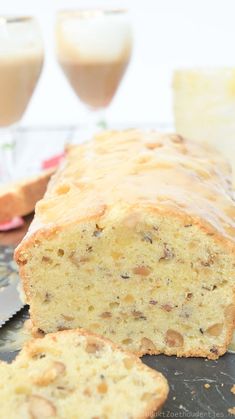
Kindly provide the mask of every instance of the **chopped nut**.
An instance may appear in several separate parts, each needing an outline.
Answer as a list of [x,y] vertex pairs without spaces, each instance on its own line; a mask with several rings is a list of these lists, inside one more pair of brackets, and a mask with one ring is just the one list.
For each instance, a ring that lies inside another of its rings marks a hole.
[[34,378],[33,380],[34,384],[38,385],[39,386],[46,386],[55,381],[56,378],[64,373],[66,368],[64,364],[61,362],[53,362],[52,366],[45,371],[39,376]]
[[149,353],[149,352],[151,353],[156,352],[156,347],[153,342],[149,339],[145,337],[141,339],[141,344],[140,349],[141,353],[143,351],[145,353]]
[[91,323],[89,326],[89,328],[97,330],[95,329],[97,329],[102,326],[98,323]]
[[97,391],[101,394],[105,394],[107,392],[108,388],[107,384],[104,382],[100,383],[97,387]]
[[73,321],[74,319],[74,317],[68,315],[62,314],[61,316],[67,321]]
[[32,333],[33,337],[38,338],[43,338],[45,334],[45,332],[39,328],[32,327]]
[[141,397],[141,401],[151,401],[149,400],[153,399],[153,395],[154,394],[150,393],[145,392]]
[[129,357],[130,358],[124,358],[123,360],[124,366],[127,367],[125,368],[129,370],[130,369],[133,367],[135,362],[134,363],[134,359]]
[[46,256],[43,256],[42,258],[42,262],[49,263],[47,264],[52,264],[53,262],[53,261],[50,257]]
[[210,334],[212,336],[219,336],[221,333],[223,329],[223,323],[217,323],[213,325],[206,329],[206,333]]
[[28,410],[30,415],[32,419],[42,419],[50,417],[55,417],[57,413],[57,412],[56,408],[52,402],[45,398],[41,396],[35,395],[31,395],[28,399]]
[[184,342],[183,336],[178,332],[172,329],[168,329],[166,333],[166,335],[165,340],[167,345],[171,347],[178,347],[183,346]]
[[92,392],[89,388],[85,388],[87,389],[84,389],[83,394],[89,397],[91,397],[92,393]]
[[144,276],[148,276],[151,272],[152,271],[148,268],[144,266],[139,266],[135,268],[134,267],[133,272],[134,274]]
[[184,138],[180,135],[176,134],[171,134],[170,137],[171,141],[175,143],[182,143],[184,142]]
[[163,256],[162,255],[159,259],[159,261],[164,260],[168,260],[173,259],[175,255],[174,254],[173,250],[172,250],[168,247],[167,243],[164,243]]
[[60,255],[60,257],[64,256],[64,250],[62,249],[58,249],[57,253],[59,257]]
[[123,258],[123,254],[122,253],[113,251],[111,254],[111,255],[114,260],[119,260],[122,256]]
[[69,254],[69,258],[74,265],[80,268],[80,266],[84,263],[88,262],[90,259],[89,257],[81,256],[76,255],[76,251],[72,251],[70,255]]
[[70,190],[70,186],[66,184],[61,184],[61,185],[57,187],[56,192],[58,195],[62,195],[68,193]]
[[140,319],[145,320],[147,319],[145,315],[144,317],[144,314],[140,311],[133,310],[132,313],[132,314],[136,319]]
[[134,297],[130,294],[128,294],[123,298],[123,302],[124,301],[127,303],[131,303],[135,301]]
[[188,292],[186,295],[186,299],[189,300],[192,298],[193,294],[194,293]]
[[103,348],[103,344],[100,342],[95,341],[91,340],[87,342],[86,348],[86,352],[91,353],[95,353],[99,351]]
[[153,149],[159,148],[163,146],[163,144],[158,142],[154,142],[156,143],[147,143],[145,144],[146,148],[150,149],[151,150],[155,150]]
[[174,306],[171,304],[163,304],[162,306],[161,304],[161,309],[162,309],[167,312],[169,312],[173,310]]
[[104,312],[99,316],[102,318],[106,319],[107,318],[111,318],[112,317],[112,313],[110,312]]
[[212,254],[209,250],[208,253],[206,260],[205,258],[205,260],[201,260],[201,265],[207,267],[209,267],[214,264],[215,261],[217,256],[216,254]]
[[26,259],[24,254],[20,254],[17,259],[17,261],[18,265],[22,266],[26,264],[27,264],[27,259]]
[[229,325],[230,324],[235,326],[235,305],[233,304],[228,305],[225,309],[225,317]]
[[122,344],[127,345],[132,343],[134,341],[130,338],[128,338],[123,340],[122,339]]

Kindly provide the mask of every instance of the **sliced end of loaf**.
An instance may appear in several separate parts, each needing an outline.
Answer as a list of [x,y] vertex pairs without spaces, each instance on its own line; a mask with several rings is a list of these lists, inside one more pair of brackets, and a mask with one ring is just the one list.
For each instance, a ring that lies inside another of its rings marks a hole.
[[28,242],[19,249],[17,256],[34,326],[46,332],[79,327],[104,335],[125,348],[140,355],[164,353],[168,355],[187,356],[204,356],[214,359],[223,354],[226,350],[231,338],[234,325],[234,257],[230,250],[221,243],[216,234],[190,221],[189,217],[185,218],[136,208],[127,212],[116,209],[111,216],[85,222],[52,231],[48,236],[42,231],[30,238]]
[[48,335],[41,339],[34,339],[25,346],[12,365],[0,364],[1,377],[0,390],[0,416],[12,419],[26,418],[41,419],[52,417],[64,419],[73,418],[94,418],[98,417],[103,419],[138,418],[147,418],[161,407],[168,395],[168,385],[166,379],[159,373],[144,365],[137,357],[121,350],[115,345],[107,340],[81,330],[71,330]]

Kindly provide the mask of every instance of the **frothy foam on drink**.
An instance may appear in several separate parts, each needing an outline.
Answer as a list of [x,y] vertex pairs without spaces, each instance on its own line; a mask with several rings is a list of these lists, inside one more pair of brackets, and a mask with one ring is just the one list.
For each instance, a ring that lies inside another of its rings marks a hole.
[[58,54],[63,56],[64,59],[77,56],[79,61],[90,62],[101,62],[114,61],[124,55],[128,55],[131,47],[131,31],[128,22],[116,16],[106,16],[105,13],[91,18],[82,18],[78,19],[72,16],[70,17],[66,16],[65,20],[61,19],[58,24],[57,29],[57,41],[58,45],[62,44],[63,52],[61,55],[61,49],[59,48]]
[[42,51],[41,40],[35,37],[35,29],[39,30],[36,23],[32,18],[32,21],[26,20],[23,22],[16,22],[8,23],[6,19],[0,17],[0,57],[13,55],[34,52]]

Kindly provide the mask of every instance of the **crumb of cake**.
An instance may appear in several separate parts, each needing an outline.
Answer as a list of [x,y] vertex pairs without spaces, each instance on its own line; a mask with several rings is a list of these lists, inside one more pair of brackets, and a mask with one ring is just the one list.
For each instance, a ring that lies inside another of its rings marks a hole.
[[235,383],[231,388],[230,392],[231,391],[234,395],[235,393]]
[[208,383],[204,384],[204,387],[207,389],[211,388],[210,387],[210,385],[211,384]]
[[227,410],[229,414],[234,415],[235,415],[235,407],[231,407],[233,408],[230,408]]

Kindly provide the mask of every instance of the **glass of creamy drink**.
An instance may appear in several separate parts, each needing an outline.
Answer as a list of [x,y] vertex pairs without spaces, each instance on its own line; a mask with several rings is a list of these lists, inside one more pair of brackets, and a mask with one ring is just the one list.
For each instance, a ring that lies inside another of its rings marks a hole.
[[9,17],[0,15],[0,183],[9,181],[14,177],[13,150],[14,146],[12,129],[21,119],[26,109],[35,88],[41,72],[43,63],[43,47],[40,29],[36,20],[32,17]]
[[96,111],[104,110],[109,105],[115,94],[127,68],[130,59],[132,47],[132,37],[131,28],[127,11],[123,10],[81,10],[77,11],[66,11],[58,13],[56,23],[56,51],[59,63],[70,84],[81,101],[89,108]]

